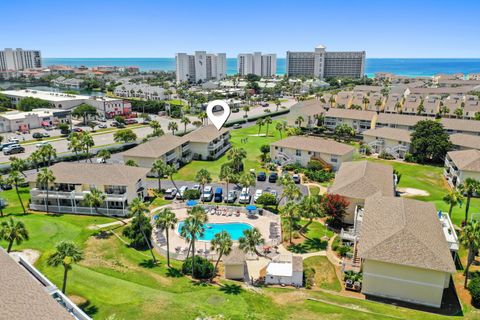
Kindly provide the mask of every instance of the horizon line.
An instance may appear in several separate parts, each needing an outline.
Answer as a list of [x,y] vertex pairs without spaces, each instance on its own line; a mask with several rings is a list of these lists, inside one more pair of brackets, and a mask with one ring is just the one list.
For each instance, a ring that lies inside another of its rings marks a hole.
[[[141,56],[133,57],[95,57],[92,56],[88,57],[42,57],[42,59],[140,59],[138,58],[145,59],[157,59],[162,58],[172,59],[176,58],[171,56],[163,57],[145,57]],[[480,56],[478,57],[366,57],[366,59],[479,59],[480,61]],[[235,59],[238,57],[228,57],[227,55],[227,59]],[[277,57],[277,59],[286,59],[286,57]]]

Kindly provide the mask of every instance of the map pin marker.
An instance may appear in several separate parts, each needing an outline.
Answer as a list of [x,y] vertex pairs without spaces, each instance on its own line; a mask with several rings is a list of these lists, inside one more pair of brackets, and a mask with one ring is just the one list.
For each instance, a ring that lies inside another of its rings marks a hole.
[[[231,114],[231,110],[229,106],[225,101],[221,100],[215,100],[208,103],[206,110],[207,115],[210,120],[218,130],[220,130],[230,115]],[[219,106],[223,108],[223,113],[221,114],[217,114],[217,115],[213,113],[213,109],[217,106]]]

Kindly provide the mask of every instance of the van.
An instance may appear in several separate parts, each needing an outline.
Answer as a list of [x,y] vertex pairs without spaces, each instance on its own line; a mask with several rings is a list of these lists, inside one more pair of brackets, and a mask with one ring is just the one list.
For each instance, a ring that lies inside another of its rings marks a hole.
[[219,188],[216,188],[214,195],[214,202],[222,202],[223,198],[223,192],[222,188],[218,187]]

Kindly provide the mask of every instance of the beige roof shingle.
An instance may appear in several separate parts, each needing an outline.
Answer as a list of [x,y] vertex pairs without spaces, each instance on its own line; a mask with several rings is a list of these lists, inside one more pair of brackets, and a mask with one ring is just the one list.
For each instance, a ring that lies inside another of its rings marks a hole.
[[480,135],[480,121],[476,120],[457,119],[453,118],[443,118],[442,117],[441,122],[446,130],[451,130],[455,131],[468,132],[479,133]]
[[454,134],[450,135],[450,140],[453,144],[454,146],[458,146],[467,148],[476,149],[480,150],[480,136],[477,136],[469,134],[455,133],[457,134]]
[[146,142],[139,145],[122,153],[123,156],[130,156],[150,158],[158,158],[170,151],[180,146],[188,140],[184,137],[181,137],[169,134],[165,135],[157,138]]
[[468,150],[454,151],[448,152],[448,155],[456,165],[458,169],[468,171],[480,172],[480,151],[473,149]]
[[416,200],[398,197],[373,197],[366,199],[359,243],[359,254],[361,258],[426,269],[452,273],[456,271],[440,222],[437,216],[434,204]]
[[0,248],[0,282],[1,286],[0,295],[1,306],[0,311],[0,319],[31,320],[29,319],[44,320],[56,319],[61,320],[71,320],[75,318],[46,292],[46,288],[22,267],[9,256],[4,249]]
[[291,136],[281,140],[271,143],[272,146],[276,146],[285,148],[289,148],[301,150],[308,151],[323,153],[337,155],[344,155],[354,151],[355,149],[354,147],[341,143],[335,141],[322,138],[318,137],[308,136]]
[[381,127],[381,128],[365,130],[362,134],[365,136],[369,136],[376,137],[393,140],[405,142],[410,143],[411,138],[410,131],[403,129],[394,128],[386,127]]
[[207,125],[209,126],[202,127],[198,129],[191,132],[184,136],[185,139],[188,140],[192,142],[201,142],[206,143],[210,142],[215,139],[219,138],[222,135],[230,131],[226,128],[222,128],[219,130],[213,125]]
[[[56,183],[88,184],[93,185],[119,185],[126,186],[137,182],[140,178],[145,178],[150,169],[144,168],[121,165],[122,164],[106,164],[86,163],[64,162],[53,164],[50,168],[54,175]],[[34,174],[27,177],[28,181],[36,181],[37,173]]]
[[244,264],[246,259],[245,260],[245,255],[244,251],[239,248],[238,246],[234,246],[231,251],[229,255],[223,257],[222,260],[224,265],[233,265]]
[[326,112],[325,116],[328,117],[341,118],[358,120],[362,120],[369,121],[373,120],[377,113],[373,111],[365,111],[353,109],[345,109],[331,108]]
[[359,161],[357,162],[346,162],[342,163],[335,177],[333,185],[329,188],[328,193],[333,194],[337,194],[348,197],[358,199],[366,199],[366,198],[374,195],[395,196],[393,170],[392,166],[366,161]]
[[429,117],[425,117],[412,115],[398,114],[380,113],[377,118],[376,122],[378,123],[387,124],[391,124],[407,126],[412,126],[416,124],[418,122],[422,120],[430,120],[433,118]]

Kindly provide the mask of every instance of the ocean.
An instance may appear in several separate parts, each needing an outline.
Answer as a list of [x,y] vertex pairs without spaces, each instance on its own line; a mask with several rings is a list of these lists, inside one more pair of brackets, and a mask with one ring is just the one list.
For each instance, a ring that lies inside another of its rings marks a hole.
[[[480,73],[480,59],[465,59],[461,58],[455,59],[426,59],[378,58],[368,58],[366,61],[366,75],[372,78],[376,72],[390,72],[398,75],[411,76],[431,76],[437,73]],[[43,58],[43,66],[53,65],[84,66],[90,67],[97,66],[137,66],[143,71],[159,70],[168,71],[175,71],[175,58]],[[237,58],[227,58],[227,74],[231,75],[236,73],[237,63]],[[285,58],[277,58],[277,74],[281,75],[285,74]]]

